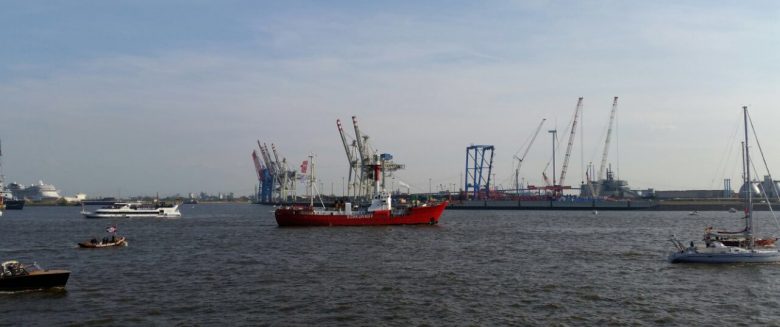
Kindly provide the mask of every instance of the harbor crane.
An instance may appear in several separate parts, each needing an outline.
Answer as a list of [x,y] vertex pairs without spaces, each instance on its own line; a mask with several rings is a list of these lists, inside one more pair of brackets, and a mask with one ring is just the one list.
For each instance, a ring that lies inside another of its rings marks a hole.
[[373,170],[366,170],[365,168],[370,162],[370,157],[368,149],[368,136],[362,134],[359,128],[356,116],[352,116],[353,126],[355,133],[355,142],[359,158],[358,162],[359,166],[356,166],[356,170],[354,195],[358,197],[362,195],[368,195],[370,192],[370,180],[369,174],[373,174]]
[[[465,196],[468,197],[470,191],[472,199],[490,198],[490,185],[492,170],[494,145],[472,145],[467,147],[466,156],[466,164],[464,186]],[[487,172],[484,173],[485,168],[487,168]],[[481,191],[484,190],[484,195]]]
[[278,201],[282,202],[291,200],[296,196],[295,191],[295,185],[297,173],[295,170],[288,170],[286,158],[280,156],[274,144],[271,144],[270,152],[266,143],[262,143],[258,140],[257,142],[260,149],[262,159],[269,174],[271,191],[272,195],[262,201],[269,201],[267,202]]
[[550,164],[550,161],[541,174],[546,186],[541,189],[552,190],[554,197],[558,197],[563,194],[563,189],[570,189],[570,186],[564,186],[566,176],[568,169],[569,161],[576,133],[576,129],[583,103],[583,97],[579,97],[575,111],[572,118],[567,145],[565,152],[564,161],[562,166],[560,178],[556,181],[556,171],[555,156],[556,152],[555,147],[557,140],[557,130],[549,130],[548,132],[552,134],[553,141],[552,174],[553,181],[551,183],[545,171]]
[[[258,178],[259,184],[258,194],[256,196],[256,201],[263,203],[268,203],[272,202],[272,195],[274,187],[274,180],[272,175],[270,169],[261,162],[256,150],[253,150],[251,155],[253,160]],[[259,140],[258,143],[259,146]]]
[[277,172],[278,170],[274,162],[271,158],[266,144],[261,144],[259,140],[257,142],[261,152],[261,156],[265,165],[270,172],[273,178],[275,183],[278,184],[277,177]]
[[286,158],[279,159],[280,157],[274,144],[272,142],[271,147],[274,161],[278,169],[278,177],[280,189],[280,199],[287,199],[287,186],[288,180],[286,172],[287,168],[286,163]]
[[[337,125],[348,161],[350,166],[349,175],[349,190],[354,198],[358,198],[364,196],[370,196],[378,191],[375,187],[375,181],[380,180],[382,190],[386,187],[385,181],[387,176],[392,175],[393,172],[404,168],[404,165],[392,162],[392,155],[385,153],[379,154],[372,150],[368,141],[369,137],[360,132],[356,116],[352,116],[353,125],[355,133],[355,139],[351,146],[347,140],[347,136],[341,124],[340,120],[337,120]],[[381,171],[381,177],[377,176]],[[354,147],[354,151],[349,149]]]
[[257,175],[258,180],[261,184],[262,182],[263,172],[265,168],[260,161],[256,150],[253,150],[251,154]]
[[583,104],[583,97],[579,97],[577,105],[572,122],[571,129],[565,154],[564,161],[562,166],[561,175],[559,181],[560,188],[556,189],[556,191],[562,193],[562,187],[563,187],[567,171],[573,144],[575,138],[577,122],[578,122],[579,114],[582,108]]
[[514,158],[518,160],[518,164],[515,170],[515,185],[517,193],[519,194],[519,172],[523,162],[538,135],[541,130],[543,125],[547,118],[543,118],[537,127],[526,148],[524,152],[520,158],[515,153]]
[[273,193],[278,194],[277,190],[280,186],[279,176],[278,171],[280,170],[276,167],[276,163],[272,160],[268,149],[267,144],[262,143],[258,140],[257,142],[260,149],[260,153],[264,163],[265,163],[266,171],[270,179],[270,180],[264,182],[263,185],[264,190],[267,186],[271,190],[267,193],[261,196],[261,201],[268,202],[272,202],[276,199],[280,198]]
[[606,168],[606,164],[609,148],[610,140],[618,102],[618,98],[616,95],[613,100],[613,103],[610,115],[610,119],[604,145],[604,149],[602,155],[597,182],[596,192],[594,196],[598,197],[601,191],[602,186],[604,178],[604,172]]
[[356,159],[354,158],[353,151],[350,151],[350,145],[347,141],[347,139],[341,123],[340,119],[337,119],[337,125],[338,129],[344,148],[347,158],[349,164],[348,181],[348,186],[347,195],[350,195],[350,190],[355,188],[351,184],[353,180],[353,175],[357,177],[357,168],[358,164]]

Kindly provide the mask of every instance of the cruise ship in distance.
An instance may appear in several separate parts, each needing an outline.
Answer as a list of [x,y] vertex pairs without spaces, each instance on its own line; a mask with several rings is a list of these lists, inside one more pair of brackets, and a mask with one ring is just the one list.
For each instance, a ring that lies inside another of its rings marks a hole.
[[49,184],[45,184],[40,180],[38,184],[34,184],[26,187],[20,184],[14,182],[7,185],[6,189],[12,193],[14,198],[21,199],[27,199],[35,201],[48,200],[55,200],[61,198],[55,186]]

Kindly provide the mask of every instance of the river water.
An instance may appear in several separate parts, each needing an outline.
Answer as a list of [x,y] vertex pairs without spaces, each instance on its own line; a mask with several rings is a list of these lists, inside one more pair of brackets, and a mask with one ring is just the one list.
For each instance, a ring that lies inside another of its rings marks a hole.
[[[688,265],[667,263],[666,257],[673,245],[667,240],[672,233],[685,240],[699,239],[706,226],[738,228],[742,222],[738,214],[705,211],[690,217],[687,212],[599,212],[507,211],[446,211],[437,226],[277,228],[270,207],[255,205],[185,205],[182,219],[147,219],[99,220],[81,218],[78,207],[28,207],[21,211],[7,211],[0,219],[0,260],[14,259],[73,271],[65,291],[0,293],[0,325],[21,326],[157,325],[382,326],[539,325],[543,326],[612,325],[780,325],[780,265]],[[79,250],[75,244],[95,236],[102,237],[106,227],[115,223],[130,244],[126,248]],[[777,231],[769,212],[759,212],[761,230]]]

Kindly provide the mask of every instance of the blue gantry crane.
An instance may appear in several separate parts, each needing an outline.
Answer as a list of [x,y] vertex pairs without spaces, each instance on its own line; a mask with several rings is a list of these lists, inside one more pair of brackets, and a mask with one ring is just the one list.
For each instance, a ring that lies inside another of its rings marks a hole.
[[489,197],[493,158],[494,145],[472,145],[467,147],[466,156],[466,167],[464,189],[467,198],[476,199],[485,198]]
[[273,185],[274,187],[273,177],[270,172],[270,170],[261,163],[256,151],[252,151],[252,156],[258,178],[259,186],[257,191],[256,200],[259,203],[271,203],[272,201]]

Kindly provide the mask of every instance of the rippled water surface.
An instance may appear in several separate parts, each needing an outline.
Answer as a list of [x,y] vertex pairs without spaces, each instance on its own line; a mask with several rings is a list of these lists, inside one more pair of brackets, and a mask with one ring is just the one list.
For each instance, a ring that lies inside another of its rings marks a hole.
[[[672,246],[668,239],[671,232],[686,240],[700,239],[704,226],[738,227],[741,222],[739,215],[726,212],[705,212],[689,217],[686,212],[599,212],[505,211],[445,211],[438,226],[278,228],[270,207],[253,205],[185,205],[182,219],[93,220],[81,218],[78,207],[28,207],[21,211],[7,211],[0,219],[0,260],[34,261],[47,268],[63,268],[73,271],[65,291],[0,294],[0,325],[30,326],[41,325],[234,325],[311,326],[427,325],[436,326],[471,325],[780,325],[780,265],[671,265],[665,259]],[[103,234],[105,228],[115,222],[130,244],[125,248],[78,250],[76,243]],[[758,212],[764,230],[777,231],[768,212]]]

